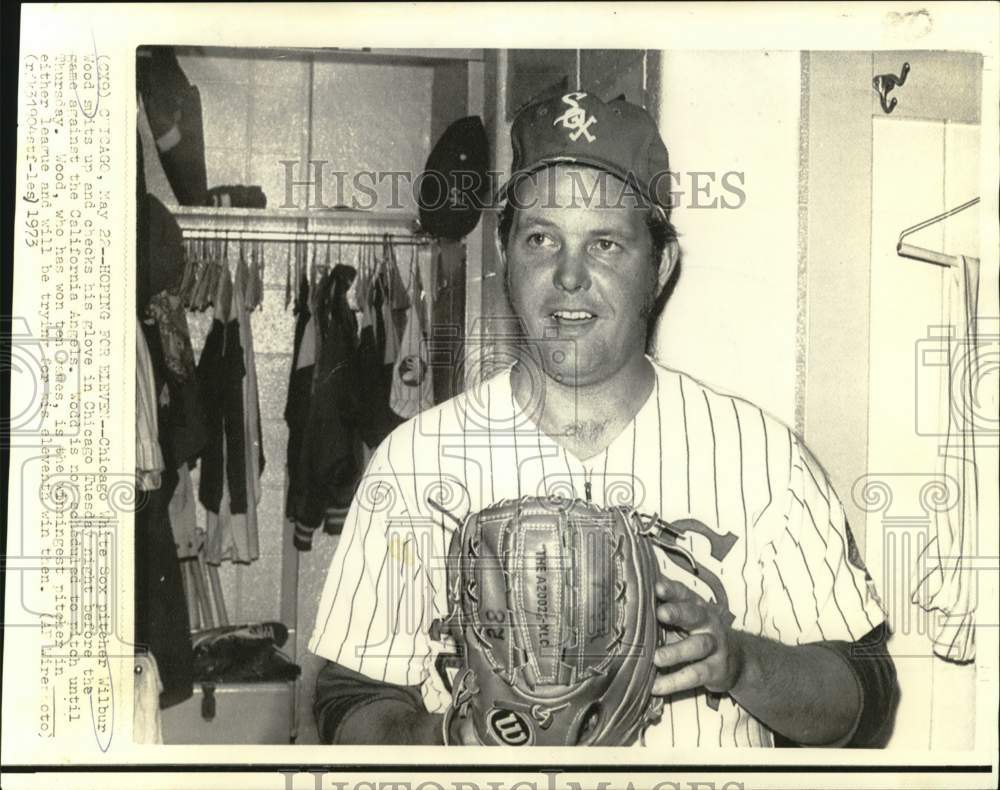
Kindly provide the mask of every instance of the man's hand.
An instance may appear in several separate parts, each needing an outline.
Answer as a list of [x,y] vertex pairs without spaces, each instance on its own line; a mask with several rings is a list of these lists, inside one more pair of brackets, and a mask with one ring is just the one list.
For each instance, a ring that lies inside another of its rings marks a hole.
[[655,612],[660,623],[681,630],[684,634],[683,639],[658,648],[653,661],[663,673],[655,681],[652,693],[660,697],[691,689],[704,687],[711,691],[723,693],[731,690],[739,680],[744,664],[744,657],[739,633],[723,622],[721,609],[715,604],[706,601],[682,584],[663,578],[655,584],[656,597],[660,602]]
[[479,740],[475,732],[475,728],[471,719],[460,717],[456,717],[458,721],[452,721],[451,735],[452,745],[481,745]]
[[657,649],[653,660],[662,673],[654,682],[652,694],[662,696],[703,687],[711,692],[727,693],[735,702],[775,731],[802,745],[843,745],[854,733],[862,703],[860,685],[846,660],[835,652],[820,645],[786,645],[731,628],[723,622],[721,608],[703,599],[684,585],[662,578],[655,586],[658,603],[656,613],[660,623],[680,630],[684,638]]

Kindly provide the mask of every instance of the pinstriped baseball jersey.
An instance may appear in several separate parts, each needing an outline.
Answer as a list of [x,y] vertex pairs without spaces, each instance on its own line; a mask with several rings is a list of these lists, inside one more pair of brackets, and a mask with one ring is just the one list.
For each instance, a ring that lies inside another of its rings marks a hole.
[[[715,392],[686,375],[654,364],[655,384],[643,407],[604,451],[591,459],[579,460],[539,429],[513,398],[509,369],[394,430],[373,456],[350,512],[326,581],[309,650],[380,681],[421,686],[428,711],[443,712],[450,699],[434,669],[435,656],[451,647],[429,638],[429,623],[447,613],[444,559],[455,522],[427,503],[431,496],[460,519],[501,499],[532,495],[578,496],[602,505],[627,505],[685,526],[684,540],[699,570],[660,553],[661,572],[722,605],[731,614],[734,627],[792,645],[822,640],[856,640],[883,621],[884,615],[866,572],[849,561],[850,539],[844,511],[820,466],[787,427],[746,401]],[[645,734],[650,747],[771,746],[772,732],[726,696],[712,698],[701,689],[667,698],[662,720]]]

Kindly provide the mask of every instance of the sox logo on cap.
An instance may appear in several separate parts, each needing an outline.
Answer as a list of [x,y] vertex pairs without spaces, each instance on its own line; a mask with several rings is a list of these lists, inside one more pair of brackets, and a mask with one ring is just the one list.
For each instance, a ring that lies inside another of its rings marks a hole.
[[572,141],[577,141],[581,135],[585,136],[588,142],[593,142],[597,138],[589,132],[588,128],[597,121],[596,117],[592,115],[588,116],[586,110],[578,105],[578,100],[588,96],[583,92],[573,92],[563,96],[562,101],[570,107],[553,122],[553,126],[561,123],[566,128],[572,130],[569,136]]

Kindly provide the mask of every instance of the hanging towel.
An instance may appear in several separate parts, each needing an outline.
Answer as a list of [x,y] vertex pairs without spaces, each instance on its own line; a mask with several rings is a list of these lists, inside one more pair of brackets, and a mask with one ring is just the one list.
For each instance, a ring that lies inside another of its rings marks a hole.
[[[941,401],[941,435],[946,436],[940,459],[940,478],[949,489],[957,486],[957,501],[954,506],[934,511],[933,533],[919,560],[920,582],[912,597],[913,602],[935,615],[929,635],[935,654],[950,661],[967,662],[975,658],[976,573],[971,566],[977,557],[977,537],[980,489],[976,459],[976,432],[982,430],[986,404],[978,403],[982,356],[976,324],[979,283],[979,260],[964,257],[960,265],[948,269],[945,275],[947,324],[955,329],[949,347],[948,389]],[[995,419],[995,402],[991,408]]]

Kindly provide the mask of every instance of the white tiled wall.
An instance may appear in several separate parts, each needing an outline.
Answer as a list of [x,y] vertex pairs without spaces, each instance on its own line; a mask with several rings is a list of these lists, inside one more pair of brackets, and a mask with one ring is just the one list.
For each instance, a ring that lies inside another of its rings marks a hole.
[[[394,65],[317,61],[313,69],[310,98],[310,61],[304,56],[262,50],[223,56],[183,54],[178,58],[189,80],[199,88],[202,100],[208,187],[237,184],[262,186],[270,208],[286,206],[286,161],[295,161],[294,178],[306,181],[305,159],[327,162],[324,167],[346,172],[344,198],[348,203],[353,195],[352,180],[359,171],[402,171],[416,175],[422,171],[430,146],[432,68],[428,66]],[[407,178],[399,192],[398,210],[413,213],[416,206]],[[391,196],[390,181],[384,180],[377,186],[379,210],[388,209]],[[338,202],[335,189],[327,177],[322,202],[330,206]],[[306,209],[306,191],[295,188],[292,193],[294,206]],[[316,195],[312,193],[309,205],[315,205]]]
[[[670,154],[670,166],[680,174],[678,204],[672,218],[681,236],[681,269],[678,283],[659,320],[653,353],[666,364],[689,372],[705,382],[745,397],[788,424],[794,422],[798,193],[798,138],[800,106],[800,65],[798,52],[733,51],[716,53],[671,51],[662,53],[663,66],[660,127]],[[737,210],[721,207],[723,200],[736,204],[735,196],[720,188],[722,176],[730,172],[742,174],[746,200]],[[699,184],[713,183],[709,195],[694,196],[694,172],[714,173],[714,181],[699,175]],[[769,84],[767,92],[748,90],[746,86]],[[734,141],[733,122],[739,118],[738,145]],[[721,74],[739,75],[731,80],[717,78]]]

